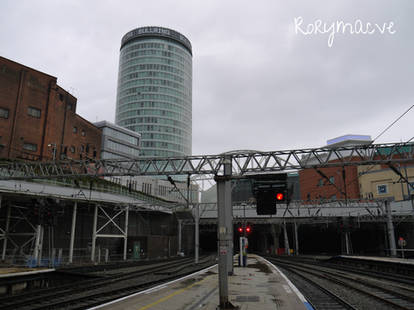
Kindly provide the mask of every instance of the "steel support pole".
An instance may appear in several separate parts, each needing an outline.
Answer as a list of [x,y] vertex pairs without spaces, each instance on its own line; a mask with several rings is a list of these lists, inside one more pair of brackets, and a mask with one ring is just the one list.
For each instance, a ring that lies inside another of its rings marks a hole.
[[126,206],[125,213],[125,219],[124,236],[124,245],[123,260],[127,260],[127,246],[128,230],[129,212],[129,206]]
[[36,228],[35,249],[34,247],[34,258],[36,265],[38,265],[39,255],[40,249],[39,251],[40,246],[41,230],[41,225],[37,225]]
[[2,261],[5,261],[7,246],[7,241],[9,230],[10,221],[11,213],[11,205],[8,205],[7,211],[7,215],[5,227],[4,234],[3,244],[2,257]]
[[287,226],[285,221],[283,224],[284,238],[285,254],[288,254],[286,255],[290,256],[290,249],[288,235],[287,230]]
[[44,235],[44,226],[42,225],[40,225],[40,235],[39,250],[38,261],[39,265],[40,265],[42,258],[43,249]]
[[298,226],[295,220],[294,222],[294,230],[295,246],[295,255],[299,255],[299,248],[298,231]]
[[91,261],[94,262],[95,262],[95,252],[97,229],[97,223],[98,209],[98,205],[95,205],[94,215],[93,222],[92,242],[91,255]]
[[345,239],[345,243],[346,253],[348,255],[350,255],[350,251],[349,236],[349,232],[345,232],[344,235]]
[[198,264],[199,260],[199,205],[197,202],[195,205],[195,263]]
[[394,228],[392,218],[391,207],[389,202],[387,201],[385,201],[385,206],[387,217],[387,225],[388,237],[390,252],[391,257],[396,257],[397,255],[395,237]]
[[228,273],[229,275],[233,275],[233,253],[234,251],[233,246],[234,248],[233,241],[233,214],[231,202],[231,180],[230,183],[230,206],[225,208],[226,216],[225,215],[226,221],[226,228],[227,230],[229,243],[228,244],[227,262],[228,268]]
[[180,219],[178,219],[178,253],[181,253],[182,241],[182,220]]
[[69,261],[67,262],[72,263],[73,261],[73,254],[75,235],[76,220],[77,214],[77,202],[75,202],[73,208],[72,219],[71,234],[70,238],[69,257]]
[[234,240],[230,239],[232,235],[228,226],[229,221],[226,217],[231,213],[227,210],[231,208],[231,158],[226,158],[224,161],[224,175],[215,177],[217,184],[217,197],[218,219],[218,252],[219,260],[218,258],[219,267],[218,265],[219,273],[219,309],[228,309],[233,307],[229,301],[228,281],[229,266],[228,265],[228,256],[231,255],[231,249],[230,244]]

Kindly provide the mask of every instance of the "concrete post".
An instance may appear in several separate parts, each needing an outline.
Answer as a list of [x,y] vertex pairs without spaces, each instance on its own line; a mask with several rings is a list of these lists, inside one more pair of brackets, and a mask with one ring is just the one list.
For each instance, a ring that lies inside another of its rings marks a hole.
[[3,243],[2,257],[2,261],[5,261],[7,246],[7,241],[9,230],[10,221],[11,211],[11,205],[8,205],[7,211],[7,215],[5,227]]
[[105,250],[105,263],[108,263],[109,259],[109,250],[107,247]]
[[127,260],[127,248],[128,230],[129,212],[129,206],[126,206],[125,213],[125,219],[124,236],[124,247],[123,260]]
[[72,220],[71,233],[70,239],[69,256],[69,263],[73,263],[73,252],[75,236],[76,219],[77,213],[77,202],[75,202],[73,208]]
[[392,218],[391,207],[389,202],[387,201],[385,201],[385,205],[387,218],[387,224],[388,238],[390,251],[391,257],[396,257],[397,255],[395,237],[394,228]]
[[97,229],[97,223],[98,209],[98,205],[95,205],[94,215],[93,222],[92,242],[91,255],[91,261],[94,262],[95,262],[95,252]]

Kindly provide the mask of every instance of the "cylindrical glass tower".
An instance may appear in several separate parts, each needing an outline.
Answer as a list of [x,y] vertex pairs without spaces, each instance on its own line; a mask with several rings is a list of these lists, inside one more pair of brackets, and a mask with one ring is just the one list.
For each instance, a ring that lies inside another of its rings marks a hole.
[[117,95],[116,116],[116,124],[141,134],[141,156],[161,157],[187,155],[191,155],[192,139],[192,50],[190,41],[183,35],[171,29],[153,26],[137,28],[127,33],[122,39],[121,43]]

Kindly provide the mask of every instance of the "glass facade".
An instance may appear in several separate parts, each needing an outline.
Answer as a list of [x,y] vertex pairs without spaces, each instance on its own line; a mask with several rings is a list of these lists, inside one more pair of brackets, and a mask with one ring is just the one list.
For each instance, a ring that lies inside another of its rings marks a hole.
[[160,27],[142,27],[130,31],[123,37],[121,45],[118,80],[116,114],[116,124],[123,127],[141,134],[141,156],[160,157],[191,155],[192,139],[192,54],[191,45],[187,38],[173,30]]
[[101,155],[101,159],[135,159],[139,157],[140,153],[140,141],[141,137],[138,133],[130,131],[124,128],[115,125],[105,121],[101,121],[94,124],[94,125],[102,130]]

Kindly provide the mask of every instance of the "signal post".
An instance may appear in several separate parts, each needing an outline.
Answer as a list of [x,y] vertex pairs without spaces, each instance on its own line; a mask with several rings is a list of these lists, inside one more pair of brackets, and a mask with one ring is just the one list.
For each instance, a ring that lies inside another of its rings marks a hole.
[[238,309],[234,306],[229,302],[228,294],[229,296],[228,285],[228,275],[232,274],[233,268],[233,223],[231,192],[231,184],[232,170],[231,157],[225,157],[223,164],[224,172],[222,176],[215,176],[215,180],[217,183],[217,191],[218,225],[218,252],[219,290],[219,305],[217,309],[223,310],[226,309]]

